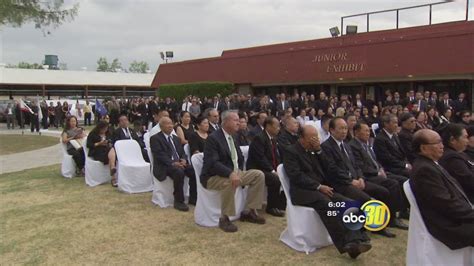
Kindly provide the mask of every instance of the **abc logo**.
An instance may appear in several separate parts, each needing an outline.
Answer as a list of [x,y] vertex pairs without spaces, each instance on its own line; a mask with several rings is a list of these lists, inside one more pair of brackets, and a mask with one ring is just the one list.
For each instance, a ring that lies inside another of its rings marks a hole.
[[366,217],[365,213],[358,208],[356,207],[351,207],[346,210],[343,214],[342,219],[344,225],[350,230],[358,230],[364,227],[366,221]]

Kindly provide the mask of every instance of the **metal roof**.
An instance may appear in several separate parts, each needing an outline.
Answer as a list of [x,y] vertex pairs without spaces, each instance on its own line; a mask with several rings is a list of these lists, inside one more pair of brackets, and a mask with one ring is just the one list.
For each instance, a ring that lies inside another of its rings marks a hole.
[[122,73],[112,72],[75,71],[26,69],[6,68],[0,66],[0,84],[37,85],[54,85],[97,86],[111,86],[144,87],[150,87],[153,79],[153,74]]

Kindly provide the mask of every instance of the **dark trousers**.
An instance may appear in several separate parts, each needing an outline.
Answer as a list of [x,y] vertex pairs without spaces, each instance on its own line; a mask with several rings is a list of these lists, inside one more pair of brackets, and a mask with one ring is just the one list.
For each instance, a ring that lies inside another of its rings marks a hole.
[[34,132],[35,128],[38,133],[39,131],[39,120],[37,116],[32,116],[31,119],[30,126],[31,132]]
[[346,197],[358,202],[362,205],[366,202],[372,199],[371,198],[366,192],[365,192],[359,189],[352,185],[335,185],[333,186],[335,190],[335,191],[341,194]]
[[340,253],[344,253],[343,247],[348,243],[356,241],[366,241],[370,238],[361,230],[354,231],[350,230],[343,225],[342,220],[340,216],[330,216],[326,213],[331,210],[337,210],[329,207],[329,202],[334,202],[349,201],[351,200],[338,193],[334,193],[333,197],[331,198],[321,193],[321,200],[307,204],[302,205],[304,206],[311,207],[318,213],[328,232],[329,233],[334,244]]
[[84,152],[82,148],[75,150],[77,149],[72,148],[72,149],[67,150],[68,154],[72,155],[74,162],[75,162],[78,169],[83,169],[84,167],[85,161],[85,157]]
[[[399,183],[395,180],[379,176],[375,176],[371,177],[368,177],[366,183],[366,192],[374,198],[383,202],[387,205],[390,210],[391,215],[391,219],[396,218],[396,212],[401,210],[402,200],[402,194]],[[367,186],[368,182],[370,184],[368,192],[367,190]]]
[[44,115],[46,116],[43,116],[42,120],[41,124],[42,122],[43,129],[48,129],[48,116]]
[[281,210],[285,210],[286,208],[286,198],[283,192],[280,192],[281,184],[279,180],[279,178],[276,173],[268,172],[264,172],[265,178],[265,183],[267,187],[267,205],[266,207],[268,211],[268,209],[277,208]]
[[50,115],[49,118],[49,126],[53,126],[57,128],[55,117],[54,115]]
[[400,211],[405,211],[410,206],[407,198],[403,190],[403,185],[408,179],[408,177],[407,176],[399,175],[393,173],[387,172],[387,178],[397,181],[399,185],[401,193],[402,200],[401,201]]
[[92,113],[88,112],[84,114],[84,122],[85,126],[90,125],[91,125],[91,114]]
[[190,200],[195,202],[197,198],[197,194],[196,181],[194,170],[191,166],[187,166],[187,167],[183,169],[175,167],[168,167],[166,174],[168,176],[173,180],[174,187],[174,191],[173,193],[175,202],[184,202],[185,198],[183,188],[185,175],[189,178],[190,194]]

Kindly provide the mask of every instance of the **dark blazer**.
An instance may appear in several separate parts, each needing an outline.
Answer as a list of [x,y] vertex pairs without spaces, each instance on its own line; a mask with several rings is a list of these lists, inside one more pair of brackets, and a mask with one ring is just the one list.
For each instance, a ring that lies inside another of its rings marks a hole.
[[[210,134],[214,132],[215,130],[216,132],[216,130],[213,125],[209,122],[209,127],[208,134]],[[220,125],[218,125],[219,127],[220,129]]]
[[[118,127],[120,128],[115,129],[112,134],[112,144],[115,144],[116,141],[128,139],[122,129],[122,128]],[[145,145],[143,141],[137,134],[133,129],[129,128],[130,134],[132,139],[138,142],[139,144],[142,149],[145,148]]]
[[419,103],[419,101],[415,99],[415,100],[411,103],[416,104],[418,105],[420,102],[420,107],[419,105],[420,111],[425,111],[428,105],[428,104],[423,98]]
[[380,169],[381,165],[379,164],[375,165],[370,156],[361,143],[355,138],[354,138],[348,143],[351,148],[356,164],[361,170],[364,176],[367,177],[378,176],[378,172],[377,165]]
[[[265,131],[263,131],[254,138],[249,147],[249,155],[246,166],[247,169],[256,169],[260,170],[264,172],[271,172],[277,169],[273,169],[272,144],[270,139]],[[280,165],[280,158],[278,148],[278,142],[275,140],[277,143],[275,154],[276,152],[276,166]]]
[[437,166],[434,161],[423,156],[419,156],[414,163],[413,174],[409,182],[427,229],[431,235],[446,245],[451,249],[458,249],[470,246],[474,246],[474,211],[472,206],[465,197],[461,191],[461,187],[459,183],[445,171],[441,170],[441,167]]
[[[332,137],[330,137],[321,145],[325,158],[328,180],[329,183],[335,186],[340,185],[346,186],[347,185],[351,185],[352,180],[363,176],[362,172],[355,162],[355,160],[351,150],[349,146],[345,142],[343,145],[349,156],[349,160],[352,165],[347,165],[344,160],[342,156],[344,156],[340,148]],[[351,175],[350,177],[349,172]]]
[[[200,179],[201,182],[204,187],[207,187],[207,180],[211,177],[215,176],[224,177],[229,177],[233,170],[233,164],[229,147],[222,128],[209,135],[204,150],[203,167]],[[235,148],[237,152],[239,169],[243,170],[244,158],[235,138],[234,137],[234,142]]]
[[283,101],[278,101],[276,102],[276,106],[277,116],[279,115],[283,115],[285,110],[291,107],[289,101],[286,100],[284,101],[285,105],[285,109],[283,109]]
[[251,141],[254,138],[263,131],[260,125],[258,123],[249,131],[248,136],[248,137]]
[[323,164],[322,160],[322,155],[319,155],[315,152],[307,152],[298,141],[296,143],[287,147],[287,153],[283,160],[283,164],[290,183],[290,195],[292,203],[296,205],[305,205],[320,200],[324,198],[323,194],[317,190],[318,186],[325,183],[325,176],[321,164]]
[[[172,147],[168,140],[163,132],[159,132],[150,138],[150,146],[152,153],[152,159],[154,164],[153,169],[153,173],[156,178],[160,181],[164,181],[166,178],[167,167],[172,167]],[[173,143],[180,158],[186,160],[186,157],[183,146],[181,145],[179,140],[177,136],[171,134]]]
[[374,141],[373,148],[378,160],[383,166],[387,171],[398,171],[406,169],[407,158],[401,146],[400,141],[397,135],[393,136],[397,145],[394,145],[385,131],[386,130],[381,130],[377,135]]
[[287,131],[286,129],[282,128],[277,138],[280,145],[291,145],[297,142],[299,137],[297,136],[299,135],[294,135]]
[[248,146],[250,144],[250,140],[248,136],[249,134],[248,130],[239,130],[236,134],[236,138],[239,143],[239,146]]
[[474,161],[470,161],[470,158],[464,153],[460,153],[449,147],[445,147],[443,157],[438,161],[449,173],[453,177],[458,181],[464,190],[464,191],[471,200],[474,199]]
[[412,165],[416,157],[416,155],[413,151],[412,147],[413,137],[413,133],[407,130],[402,128],[398,135],[400,141],[400,145],[403,151],[406,155],[408,160]]
[[108,153],[110,149],[109,145],[105,146],[94,146],[95,143],[102,141],[102,139],[100,135],[92,132],[87,136],[87,141],[86,145],[89,150],[88,155],[88,156],[94,158],[92,159],[97,160],[102,162],[106,162],[107,160]]

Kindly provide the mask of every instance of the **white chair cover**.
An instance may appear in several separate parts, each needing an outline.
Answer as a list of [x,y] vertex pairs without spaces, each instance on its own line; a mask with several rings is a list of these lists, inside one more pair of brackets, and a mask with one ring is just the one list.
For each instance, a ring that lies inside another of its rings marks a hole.
[[244,158],[244,170],[246,170],[246,163],[248,159],[249,147],[250,146],[240,146],[241,151]]
[[405,193],[410,204],[410,214],[408,238],[406,264],[409,265],[439,265],[441,266],[448,265],[452,266],[457,265],[474,265],[474,252],[472,247],[468,247],[456,250],[452,250],[431,235],[428,231],[421,216],[416,200],[410,186],[409,181],[406,181],[403,186]]
[[87,137],[83,144],[83,149],[85,156],[85,181],[87,185],[92,187],[106,183],[110,182],[111,179],[109,166],[102,163],[102,162],[94,160],[88,156],[89,149],[88,149],[86,144],[87,142]]
[[379,124],[378,123],[374,123],[371,125],[371,129],[372,131],[374,136],[376,136],[376,132],[379,128]]
[[146,162],[143,158],[139,144],[134,140],[121,140],[116,142],[114,146],[117,156],[117,165],[118,187],[120,190],[128,193],[139,193],[152,191],[153,186],[152,182],[152,178],[150,170],[150,164]]
[[[162,208],[166,208],[170,207],[174,205],[174,198],[173,194],[174,188],[173,181],[168,176],[165,181],[160,182],[159,180],[154,177],[153,170],[153,158],[150,145],[150,137],[160,132],[154,132],[152,135],[150,131],[144,134],[144,140],[149,158],[150,158],[150,166],[151,164],[150,170],[152,178],[152,203],[161,207]],[[189,180],[186,177],[184,187],[185,197],[189,197]]]
[[320,218],[317,212],[313,209],[308,207],[296,206],[292,204],[289,189],[289,180],[282,164],[277,167],[277,172],[285,194],[287,199],[286,218],[287,216],[287,226],[280,236],[281,241],[290,247],[298,251],[308,253],[313,252],[322,247],[332,245],[332,240],[326,228]]
[[74,161],[72,155],[67,154],[67,145],[62,142],[62,138],[60,137],[60,148],[63,155],[63,157],[61,167],[61,173],[63,177],[68,178],[73,178],[75,175],[76,169],[76,165]]
[[[197,180],[197,194],[198,194],[196,206],[194,210],[194,216],[196,224],[207,227],[214,227],[218,226],[219,219],[221,215],[221,196],[219,191],[205,189],[202,185],[199,178],[201,174],[203,163],[203,153],[193,154],[191,159]],[[232,222],[240,218],[240,213],[244,210],[245,204],[246,192],[240,187],[236,189],[235,196],[236,216],[229,217]]]
[[189,144],[185,144],[184,146],[184,150],[189,164],[190,162],[191,164],[191,152]]

